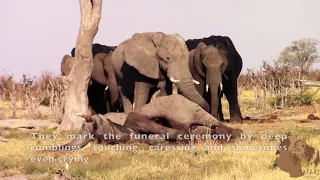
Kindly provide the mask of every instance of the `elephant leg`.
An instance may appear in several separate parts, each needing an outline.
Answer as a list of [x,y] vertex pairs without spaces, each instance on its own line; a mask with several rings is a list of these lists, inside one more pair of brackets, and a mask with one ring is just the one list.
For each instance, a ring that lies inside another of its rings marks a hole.
[[169,80],[167,79],[165,82],[164,89],[161,93],[161,95],[168,95],[173,94],[173,83]]
[[110,97],[110,91],[109,90],[105,90],[104,94],[104,98],[105,100],[107,113],[110,112],[111,112],[111,108]]
[[222,82],[223,84],[223,91],[229,103],[230,121],[231,122],[239,122],[241,123],[243,119],[241,113],[238,101],[237,90],[237,79],[238,78],[230,76],[227,81],[224,77]]
[[220,121],[224,121],[224,116],[222,110],[222,100],[223,94],[221,88],[219,88],[219,101],[218,112],[218,116]]
[[146,104],[148,100],[150,91],[150,84],[145,82],[137,81],[135,82],[134,97],[134,101],[135,105],[134,110],[138,109],[142,106]]
[[105,85],[103,85],[99,83],[93,79],[91,80],[92,84],[88,87],[87,92],[89,104],[96,113],[104,114],[107,112],[107,108],[106,106],[104,92],[105,94]]
[[208,91],[203,91],[203,96],[204,98],[210,106],[211,109],[211,97],[210,88],[208,85]]
[[120,94],[122,102],[123,108],[125,113],[128,113],[132,111],[133,109],[133,105],[130,100],[129,97],[128,97],[124,94],[123,90],[119,85]]
[[108,87],[109,87],[108,89],[110,97],[109,99],[110,107],[110,112],[118,112],[116,111],[121,110],[120,108],[120,104],[119,99],[120,101],[120,95],[118,85],[115,79],[117,78],[113,77],[115,76],[109,75]]
[[167,135],[168,133],[169,140],[177,140],[177,136],[179,132],[178,130],[171,128],[163,126],[150,119],[146,116],[135,112],[130,112],[132,113],[129,113],[126,119],[124,126],[128,127],[133,130],[137,132],[137,131],[143,133],[150,133],[154,134]]

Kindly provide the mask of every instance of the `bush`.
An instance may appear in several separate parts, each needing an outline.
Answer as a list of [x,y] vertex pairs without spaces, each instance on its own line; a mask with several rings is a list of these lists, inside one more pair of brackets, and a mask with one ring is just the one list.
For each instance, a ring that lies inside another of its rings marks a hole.
[[313,94],[306,92],[305,93],[293,94],[288,96],[287,99],[287,106],[291,107],[294,106],[303,106],[312,105],[313,98]]
[[41,100],[40,105],[45,106],[50,106],[50,97],[47,96],[45,97]]
[[[303,92],[301,93],[296,93],[288,94],[286,98],[285,97],[284,106],[286,107],[301,106],[305,106],[312,105],[313,99],[314,94],[307,92]],[[278,107],[281,103],[281,97],[277,96],[276,96],[269,98],[268,103],[271,106],[275,106],[275,102]]]

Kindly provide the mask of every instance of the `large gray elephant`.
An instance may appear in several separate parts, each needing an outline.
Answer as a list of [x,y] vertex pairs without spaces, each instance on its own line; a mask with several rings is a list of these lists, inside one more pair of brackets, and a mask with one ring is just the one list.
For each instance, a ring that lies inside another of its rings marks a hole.
[[[118,86],[116,80],[115,72],[113,68],[112,61],[112,55],[113,51],[111,51],[107,54],[103,53],[99,53],[95,55],[94,60],[93,59],[94,66],[92,74],[92,79],[96,81],[105,87],[106,91],[103,92],[106,94],[107,103],[106,108],[107,108],[107,112],[115,112],[119,111],[121,112],[123,111],[121,107],[120,100],[120,94]],[[98,101],[102,98],[97,97],[96,101]],[[94,90],[92,93],[96,93]]]
[[[210,105],[211,109],[211,114],[218,119],[221,119],[222,115],[221,97],[222,95],[220,84],[222,83],[222,77],[228,65],[228,62],[226,58],[226,52],[211,45],[208,46],[201,42],[197,45],[197,48],[190,51],[189,64],[190,71],[194,79],[200,83],[196,87],[196,88],[200,94],[204,97]],[[207,85],[210,87],[207,89]],[[208,93],[208,89],[211,89]]]
[[133,101],[135,104],[135,109],[139,108],[143,105],[149,102],[152,95],[157,89],[160,83],[164,81],[167,88],[172,86],[170,83],[176,84],[178,89],[183,96],[201,106],[205,110],[209,112],[210,108],[208,104],[202,96],[198,92],[195,87],[192,76],[189,70],[188,64],[189,54],[185,41],[179,34],[165,34],[161,32],[148,32],[144,33],[136,33],[129,39],[121,43],[115,50],[112,56],[113,66],[116,73],[117,80],[120,90],[121,97],[125,112],[129,112],[133,110]]
[[[112,53],[111,50],[108,54],[104,53],[99,53],[95,54],[93,61],[94,66],[92,74],[92,78],[89,85],[87,94],[88,92],[89,105],[94,111],[94,113],[101,113],[103,114],[109,112],[116,112],[118,111],[122,112],[123,110],[120,105],[120,95],[117,83],[116,84],[115,74],[113,68],[111,59]],[[62,76],[68,76],[74,63],[75,63],[75,58],[69,55],[65,55],[61,63],[61,72]]]
[[[243,63],[242,59],[240,55],[237,51],[231,39],[227,36],[217,36],[211,35],[213,36],[206,37],[199,39],[190,39],[185,42],[189,50],[190,51],[198,47],[199,43],[203,43],[208,46],[212,45],[216,47],[225,51],[228,64],[224,72],[222,77],[220,75],[213,78],[215,82],[219,82],[221,78],[222,78],[222,91],[225,95],[229,103],[230,121],[233,122],[242,122],[243,120],[238,100],[238,94],[237,90],[238,90],[237,80],[240,73],[242,69]],[[222,112],[219,112],[219,119],[223,121],[224,120]],[[207,47],[202,45],[198,49],[204,49]],[[203,69],[202,76],[207,72]],[[210,101],[211,99],[210,97],[206,98]],[[212,94],[208,93],[209,97]],[[217,86],[216,83],[215,83],[214,87]],[[220,109],[221,107],[217,108]],[[205,66],[202,67],[205,68]],[[221,73],[216,73],[219,74]]]

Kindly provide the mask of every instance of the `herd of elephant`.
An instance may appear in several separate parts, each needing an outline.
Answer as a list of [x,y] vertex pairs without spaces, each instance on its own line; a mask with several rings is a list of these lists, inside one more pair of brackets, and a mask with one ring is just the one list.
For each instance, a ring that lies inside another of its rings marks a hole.
[[[152,96],[158,91],[158,96],[164,96],[178,93],[196,104],[216,118],[221,121],[225,121],[222,111],[221,98],[224,93],[229,103],[230,121],[242,122],[242,117],[238,101],[237,88],[237,80],[243,65],[242,59],[230,38],[226,36],[212,36],[199,39],[192,39],[186,40],[178,34],[167,34],[160,32],[146,32],[144,33],[137,33],[117,46],[109,46],[98,44],[93,44],[92,48],[94,69],[93,67],[92,78],[88,90],[89,106],[94,110],[95,114],[105,114],[109,112],[121,112],[128,113],[134,110],[138,109],[152,101]],[[74,63],[75,48],[72,48],[71,55],[65,55],[62,60],[61,65],[61,70],[62,76],[68,76]]]

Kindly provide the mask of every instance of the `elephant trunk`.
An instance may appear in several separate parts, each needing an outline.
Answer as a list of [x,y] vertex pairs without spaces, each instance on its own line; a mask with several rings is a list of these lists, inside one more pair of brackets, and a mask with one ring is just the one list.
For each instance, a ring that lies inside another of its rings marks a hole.
[[84,147],[89,143],[92,141],[89,139],[75,139],[70,142],[66,144],[59,146],[63,149],[67,149],[69,148],[71,149],[75,147],[80,149]]
[[75,147],[78,148],[82,148],[84,147],[92,141],[94,140],[84,136],[87,135],[93,132],[93,123],[84,123],[80,130],[81,137],[85,137],[86,138],[75,139],[68,143],[60,146],[61,148],[65,149],[70,148],[70,149]]
[[207,74],[206,81],[210,88],[211,102],[211,115],[218,119],[218,115],[219,99],[220,97],[219,92],[220,84],[222,80],[220,71],[219,69],[215,70],[210,69],[212,70],[211,71],[207,71]]
[[193,79],[189,70],[187,69],[188,70],[184,70],[180,71],[181,73],[179,77],[180,82],[176,83],[178,84],[178,89],[181,93],[183,96],[197,104],[202,107],[205,111],[210,112],[210,108],[208,103],[206,101],[199,93],[196,89],[195,86],[197,86],[197,84],[195,85],[193,81]]
[[111,112],[117,112],[119,105],[120,107],[119,103],[119,100],[120,94],[117,82],[116,83],[116,79],[115,77],[111,77],[109,76],[110,80],[109,78],[109,84],[108,88],[110,92],[111,100]]

